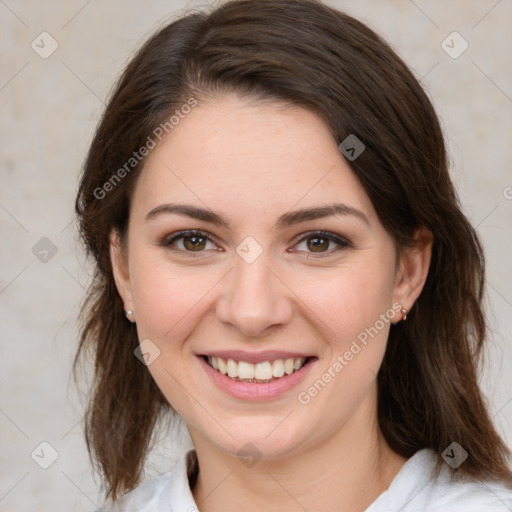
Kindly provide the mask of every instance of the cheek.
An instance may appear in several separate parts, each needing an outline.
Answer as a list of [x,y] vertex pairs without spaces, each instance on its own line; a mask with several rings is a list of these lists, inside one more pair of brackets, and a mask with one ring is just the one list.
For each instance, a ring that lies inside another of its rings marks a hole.
[[384,356],[390,326],[397,312],[391,305],[393,276],[389,272],[389,268],[377,265],[362,272],[352,268],[342,272],[337,272],[337,276],[310,288],[310,303],[322,321],[315,324],[322,325],[322,333],[327,343],[317,371],[307,379],[299,391],[297,398],[306,413],[322,416],[324,411],[329,411],[328,419],[324,419],[326,430],[329,424],[333,428],[346,421],[363,402],[374,387],[376,377]]
[[197,313],[200,309],[202,300],[214,285],[215,281],[213,275],[193,267],[180,266],[171,264],[160,252],[153,249],[137,251],[135,248],[130,259],[133,297],[137,320],[137,326],[144,336],[158,340],[177,338],[179,332],[183,332],[184,328]]
[[317,274],[312,278],[303,278],[297,282],[298,292],[304,302],[316,315],[318,324],[324,326],[327,340],[334,337],[338,342],[342,344],[355,337],[366,328],[374,325],[381,315],[391,308],[391,301],[393,294],[393,271],[389,264],[376,261],[372,262],[368,260],[356,265],[334,269],[330,272],[323,275]]
[[132,288],[136,318],[136,324],[139,340],[150,340],[157,348],[158,355],[148,367],[153,379],[176,411],[183,416],[188,418],[187,410],[194,409],[194,403],[190,401],[187,391],[190,387],[193,396],[199,395],[189,380],[194,362],[187,341],[199,324],[199,318],[204,312],[204,308],[207,303],[208,294],[218,278],[197,269],[173,266],[162,257],[156,258],[153,251],[141,252],[133,251],[131,257],[132,273]]

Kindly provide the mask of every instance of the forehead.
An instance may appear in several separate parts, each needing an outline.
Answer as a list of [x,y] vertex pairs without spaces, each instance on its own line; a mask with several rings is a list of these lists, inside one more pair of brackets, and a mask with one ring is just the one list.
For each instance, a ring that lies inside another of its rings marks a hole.
[[339,150],[327,126],[316,114],[303,108],[286,106],[280,103],[261,105],[251,104],[235,96],[228,96],[206,103],[200,103],[176,125],[163,141],[149,154],[135,191],[133,207],[148,211],[162,203],[186,200],[191,203],[236,213],[249,212],[264,214],[273,210],[277,214],[296,205],[301,207],[342,201],[352,207],[362,209],[371,217],[373,209],[362,187]]

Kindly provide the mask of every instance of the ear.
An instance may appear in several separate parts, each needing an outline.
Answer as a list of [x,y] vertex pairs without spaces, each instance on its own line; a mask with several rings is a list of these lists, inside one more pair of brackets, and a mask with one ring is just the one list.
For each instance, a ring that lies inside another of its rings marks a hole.
[[121,242],[119,234],[116,229],[112,229],[109,239],[110,239],[110,256],[116,287],[124,303],[124,310],[133,310],[133,303],[130,280],[129,276],[127,256]]
[[415,243],[413,247],[406,247],[402,251],[396,274],[394,296],[394,301],[399,303],[409,312],[422,290],[428,274],[431,260],[433,240],[433,235],[430,230],[422,226],[416,230],[414,237]]

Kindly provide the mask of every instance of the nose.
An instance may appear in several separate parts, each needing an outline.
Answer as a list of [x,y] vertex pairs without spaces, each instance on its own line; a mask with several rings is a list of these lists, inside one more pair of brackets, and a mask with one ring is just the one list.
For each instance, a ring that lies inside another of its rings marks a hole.
[[222,322],[238,330],[241,335],[248,338],[265,337],[275,329],[288,323],[292,319],[293,310],[290,289],[284,284],[285,280],[274,270],[270,268],[264,252],[256,261],[248,263],[240,257],[236,256],[233,270],[226,275],[221,295],[218,300],[216,310],[217,319]]

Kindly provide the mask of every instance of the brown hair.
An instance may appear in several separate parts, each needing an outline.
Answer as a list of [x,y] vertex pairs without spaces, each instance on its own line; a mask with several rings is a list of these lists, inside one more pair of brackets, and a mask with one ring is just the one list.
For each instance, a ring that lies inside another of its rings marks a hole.
[[122,301],[115,287],[109,253],[109,233],[113,227],[124,237],[129,217],[131,193],[144,159],[98,199],[98,192],[147,140],[148,136],[178,108],[192,97],[197,99],[234,92],[245,98],[280,100],[312,110],[323,118],[338,143],[355,133],[367,149],[350,165],[373,203],[382,224],[400,248],[412,244],[415,230],[424,225],[434,234],[432,261],[425,286],[406,321],[391,327],[386,353],[378,377],[378,421],[388,444],[405,458],[425,447],[441,452],[455,440],[470,454],[456,473],[475,479],[496,478],[512,483],[512,474],[506,463],[510,453],[493,426],[477,383],[477,367],[487,332],[483,313],[484,257],[477,235],[462,212],[449,176],[443,135],[433,106],[412,73],[386,42],[360,22],[315,0],[236,0],[224,4],[209,13],[195,12],[169,24],[149,39],[130,62],[112,94],[86,158],[76,203],[81,235],[96,264],[95,275],[81,312],[83,323],[75,366],[87,347],[95,353],[94,382],[85,422],[85,435],[89,451],[103,473],[107,494],[115,498],[139,483],[155,424],[171,408],[143,364],[133,355],[138,343],[135,327],[124,317]]

